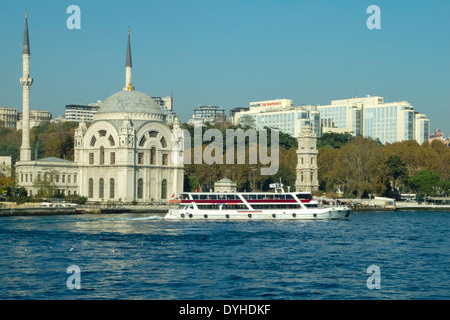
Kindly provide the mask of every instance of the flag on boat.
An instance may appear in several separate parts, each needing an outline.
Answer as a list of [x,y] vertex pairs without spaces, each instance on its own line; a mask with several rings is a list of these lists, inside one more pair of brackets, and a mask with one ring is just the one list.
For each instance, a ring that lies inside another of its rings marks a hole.
[[269,188],[276,188],[276,183],[271,183],[270,185],[269,183]]
[[199,184],[196,190],[196,192],[200,192],[200,187]]
[[175,193],[172,194],[172,200],[175,196]]

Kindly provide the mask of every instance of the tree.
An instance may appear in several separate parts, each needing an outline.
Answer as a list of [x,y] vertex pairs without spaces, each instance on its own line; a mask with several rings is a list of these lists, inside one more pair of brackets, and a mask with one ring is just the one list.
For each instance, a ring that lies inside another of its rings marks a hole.
[[410,184],[413,190],[422,194],[426,196],[437,196],[437,188],[440,183],[440,178],[438,174],[429,170],[421,170],[410,179]]
[[408,172],[405,164],[398,155],[394,155],[389,157],[385,164],[387,165],[388,172],[387,173],[388,177],[392,178],[393,184],[393,190],[394,198],[396,198],[397,200],[396,193],[396,181],[399,179],[406,181],[408,177]]
[[242,115],[244,116],[240,117],[239,124],[243,129],[255,128],[256,123],[254,118],[252,116],[248,115]]
[[329,177],[329,181],[332,185],[333,189],[340,190],[348,195],[354,194],[359,198],[369,193],[374,194],[383,194],[386,188],[386,168],[384,161],[382,150],[383,146],[377,141],[370,138],[365,138],[361,136],[357,136],[356,138],[341,148],[340,148]]
[[33,187],[37,189],[37,196],[43,198],[48,198],[53,197],[56,193],[56,185],[54,181],[51,177],[57,174],[57,170],[50,170],[44,173],[44,178],[42,179],[38,177],[37,179],[34,179],[33,183]]
[[327,132],[322,135],[322,137],[318,138],[317,144],[318,148],[329,146],[335,149],[336,149],[340,148],[348,143],[354,139],[354,137],[349,133],[339,133]]

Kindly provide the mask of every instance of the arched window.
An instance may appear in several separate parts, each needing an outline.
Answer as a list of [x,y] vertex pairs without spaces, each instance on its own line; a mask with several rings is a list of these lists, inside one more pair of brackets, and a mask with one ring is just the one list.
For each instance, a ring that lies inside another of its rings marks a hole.
[[167,180],[165,179],[163,179],[161,185],[161,199],[167,199]]
[[161,144],[164,149],[165,147],[166,149],[167,145],[166,141],[164,137],[162,137],[160,141]]
[[95,146],[95,144],[97,140],[95,136],[92,136],[90,143],[90,146]]
[[99,198],[102,199],[104,198],[104,180],[105,179],[101,178],[99,180]]
[[113,135],[109,135],[108,141],[109,139],[110,146],[115,146],[115,142],[113,137],[111,136]]
[[101,146],[100,149],[99,163],[100,165],[104,165],[105,155],[105,151],[103,146]]
[[156,138],[158,135],[158,131],[151,131],[150,130],[149,135],[151,138]]
[[94,190],[93,184],[93,180],[91,177],[89,180],[88,192],[88,196],[89,198],[93,198],[93,188]]
[[150,163],[151,165],[155,165],[156,163],[156,148],[154,147],[152,147],[150,151]]
[[110,192],[109,198],[112,199],[115,197],[115,181],[112,177],[110,180],[110,190],[109,194]]
[[141,139],[139,143],[139,146],[142,146],[140,147],[144,146],[147,140],[146,136],[144,135]]
[[142,199],[143,197],[143,180],[142,178],[138,180],[137,194],[138,198],[138,199]]

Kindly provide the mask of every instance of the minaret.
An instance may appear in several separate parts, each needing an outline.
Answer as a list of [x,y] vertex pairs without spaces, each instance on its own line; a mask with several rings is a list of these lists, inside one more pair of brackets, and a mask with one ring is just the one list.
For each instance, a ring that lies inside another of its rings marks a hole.
[[125,69],[126,73],[126,77],[125,86],[122,90],[132,91],[135,89],[132,85],[132,64],[131,53],[130,34],[130,29],[128,29],[128,41],[126,59],[126,67]]
[[23,88],[23,107],[22,130],[22,145],[20,151],[20,161],[31,161],[30,134],[30,87],[34,81],[30,76],[30,50],[28,32],[27,15],[27,11],[25,14],[25,26],[23,46],[22,57],[23,55],[23,75],[20,79],[20,83]]

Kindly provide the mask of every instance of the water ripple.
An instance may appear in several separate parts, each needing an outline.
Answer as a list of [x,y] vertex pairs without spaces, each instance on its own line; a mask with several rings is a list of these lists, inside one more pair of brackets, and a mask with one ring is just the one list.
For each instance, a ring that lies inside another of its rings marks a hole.
[[[275,222],[274,221],[224,222],[164,221],[161,217],[132,215],[9,217],[0,219],[0,299],[267,299],[448,299],[450,291],[449,212],[372,212],[355,214],[347,221]],[[78,265],[81,271],[81,290],[69,290],[65,282],[70,275],[66,271],[69,265]],[[366,282],[370,274],[365,270],[372,264],[379,265],[381,272],[381,289],[368,290]]]

